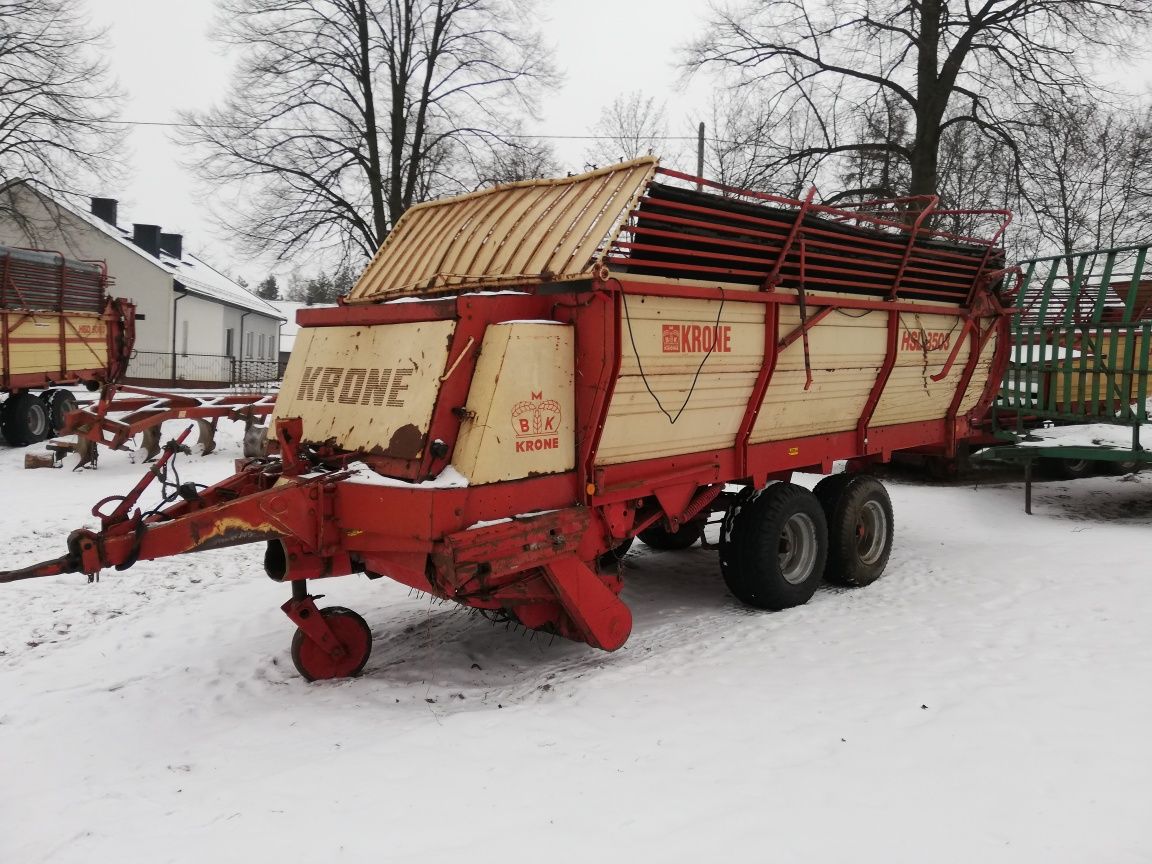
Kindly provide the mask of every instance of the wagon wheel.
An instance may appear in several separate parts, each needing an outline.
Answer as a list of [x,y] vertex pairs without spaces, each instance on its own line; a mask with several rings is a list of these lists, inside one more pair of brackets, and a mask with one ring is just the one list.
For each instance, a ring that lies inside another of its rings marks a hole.
[[70,391],[62,389],[51,390],[47,400],[52,431],[53,434],[61,434],[64,428],[67,415],[78,408],[78,403],[75,397]]
[[13,446],[27,446],[43,440],[51,435],[49,409],[43,400],[28,392],[10,395],[0,411],[0,428],[6,441]]
[[371,630],[362,617],[352,610],[342,607],[327,607],[319,612],[344,650],[341,657],[335,658],[298,628],[291,642],[291,657],[296,668],[307,681],[323,680],[356,676],[361,672],[371,653],[372,641]]
[[662,522],[658,522],[647,528],[638,535],[640,540],[653,549],[664,551],[677,551],[686,549],[692,546],[703,536],[706,519],[697,519],[681,525],[677,531],[669,531]]
[[622,561],[634,542],[634,538],[629,538],[625,539],[615,547],[601,554],[596,560],[596,569],[599,571],[608,571],[613,572],[618,571]]
[[1105,470],[1109,473],[1115,475],[1124,475],[1138,473],[1141,469],[1143,463],[1137,460],[1126,460],[1124,461],[1112,461],[1105,463]]
[[825,514],[828,530],[829,549],[824,578],[832,582],[861,588],[875,581],[884,572],[892,547],[894,522],[890,498],[883,485],[875,478],[858,474],[839,474],[822,479],[813,491]]
[[1039,465],[1044,473],[1053,479],[1064,480],[1080,479],[1094,474],[1097,466],[1092,460],[1080,459],[1043,458],[1039,460]]
[[806,489],[789,483],[775,483],[763,490],[736,503],[728,512],[721,530],[720,547],[721,572],[730,591],[741,601],[757,608],[777,610],[802,605],[810,599],[822,579],[827,553],[827,528],[823,511],[815,496]]

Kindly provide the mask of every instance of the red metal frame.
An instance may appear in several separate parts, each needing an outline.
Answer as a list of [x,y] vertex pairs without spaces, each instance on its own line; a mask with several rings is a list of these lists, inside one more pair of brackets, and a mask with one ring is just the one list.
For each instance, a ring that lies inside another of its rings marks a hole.
[[[94,443],[117,450],[135,436],[171,420],[215,420],[226,418],[241,421],[267,417],[274,408],[275,396],[256,394],[228,394],[205,396],[171,393],[126,385],[110,385],[102,391],[101,398],[91,405],[76,409],[66,416],[62,434],[76,434]],[[121,394],[134,394],[137,398],[118,398]]]

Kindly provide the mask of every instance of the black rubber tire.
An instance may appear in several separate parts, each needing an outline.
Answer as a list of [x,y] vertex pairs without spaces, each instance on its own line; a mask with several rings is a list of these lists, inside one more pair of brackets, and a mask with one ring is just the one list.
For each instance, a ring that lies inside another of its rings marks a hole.
[[[728,588],[742,602],[757,608],[776,610],[802,605],[810,599],[821,582],[827,554],[827,529],[823,510],[812,492],[790,483],[775,483],[760,491],[741,498],[729,509],[721,529],[720,550],[721,573]],[[800,560],[792,561],[794,555],[800,555]]]
[[371,654],[372,636],[370,627],[358,613],[344,607],[334,606],[319,610],[320,614],[345,645],[349,653],[339,661],[334,661],[326,655],[298,628],[291,643],[291,657],[298,672],[308,681],[353,677],[360,674]]
[[614,571],[619,569],[620,563],[633,544],[635,538],[630,537],[623,541],[618,546],[603,553],[596,560],[596,566],[598,570]]
[[1096,473],[1097,463],[1092,460],[1074,460],[1054,458],[1042,458],[1038,460],[1038,465],[1044,474],[1052,479],[1069,480],[1079,479],[1090,476]]
[[68,413],[77,409],[78,403],[71,391],[60,389],[56,389],[47,392],[47,401],[52,434],[60,434],[64,427],[65,418]]
[[826,478],[817,485],[815,493],[825,514],[828,530],[828,552],[824,575],[829,582],[856,587],[868,586],[883,574],[892,548],[894,524],[891,500],[882,483],[872,477],[858,474],[842,474]]
[[678,551],[686,549],[697,543],[703,535],[705,521],[697,520],[681,526],[677,532],[669,532],[662,523],[656,523],[638,534],[640,540],[648,546],[659,551]]
[[[857,474],[840,473],[826,476],[817,483],[813,491],[823,510],[827,519],[829,520],[836,502],[841,496],[844,490]],[[829,530],[832,522],[828,522]]]
[[1104,462],[1105,470],[1109,474],[1121,476],[1130,474],[1139,473],[1144,463],[1134,460],[1117,462],[1113,461]]
[[22,392],[9,397],[0,410],[0,431],[11,446],[27,446],[46,439],[51,433],[48,406],[39,397],[27,392]]

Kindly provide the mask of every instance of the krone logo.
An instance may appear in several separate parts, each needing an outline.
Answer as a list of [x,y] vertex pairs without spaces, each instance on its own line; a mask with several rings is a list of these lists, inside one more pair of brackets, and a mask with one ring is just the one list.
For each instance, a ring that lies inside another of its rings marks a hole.
[[544,399],[542,392],[530,392],[530,399],[516,403],[511,414],[511,419],[516,438],[515,447],[517,453],[551,449],[557,449],[559,445],[558,434],[561,418],[561,405],[557,400]]

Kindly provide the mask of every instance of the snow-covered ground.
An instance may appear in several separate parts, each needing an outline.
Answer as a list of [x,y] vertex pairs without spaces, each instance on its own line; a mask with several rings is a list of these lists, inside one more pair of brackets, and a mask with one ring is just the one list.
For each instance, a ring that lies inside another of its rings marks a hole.
[[[1037,485],[1034,517],[1024,516],[1020,484],[941,486],[891,481],[897,521],[896,547],[885,578],[863,591],[824,589],[804,608],[769,615],[744,609],[725,591],[712,551],[657,553],[638,545],[626,560],[626,597],[636,616],[631,641],[614,655],[548,637],[519,635],[385,581],[349,577],[321,585],[326,603],[355,607],[372,626],[377,645],[361,679],[308,685],[296,675],[287,653],[292,627],[277,607],[289,592],[261,575],[259,547],[215,551],[106,573],[97,585],[73,575],[0,587],[0,862],[501,862],[510,860],[640,862],[1146,862],[1152,859],[1152,475]],[[97,498],[125,491],[143,471],[122,453],[104,454],[99,472],[24,471],[21,451],[0,449],[0,569],[56,556]],[[222,429],[217,454],[182,459],[182,476],[205,481],[225,476],[239,452],[239,425]]]
[[[1094,447],[1117,450],[1131,451],[1133,446],[1133,434],[1131,426],[1104,424],[1084,424],[1032,429],[1029,433],[1029,437],[1019,442],[1017,446],[1032,448],[1065,447]],[[1148,442],[1152,442],[1152,426],[1143,425],[1140,431],[1141,446]]]

